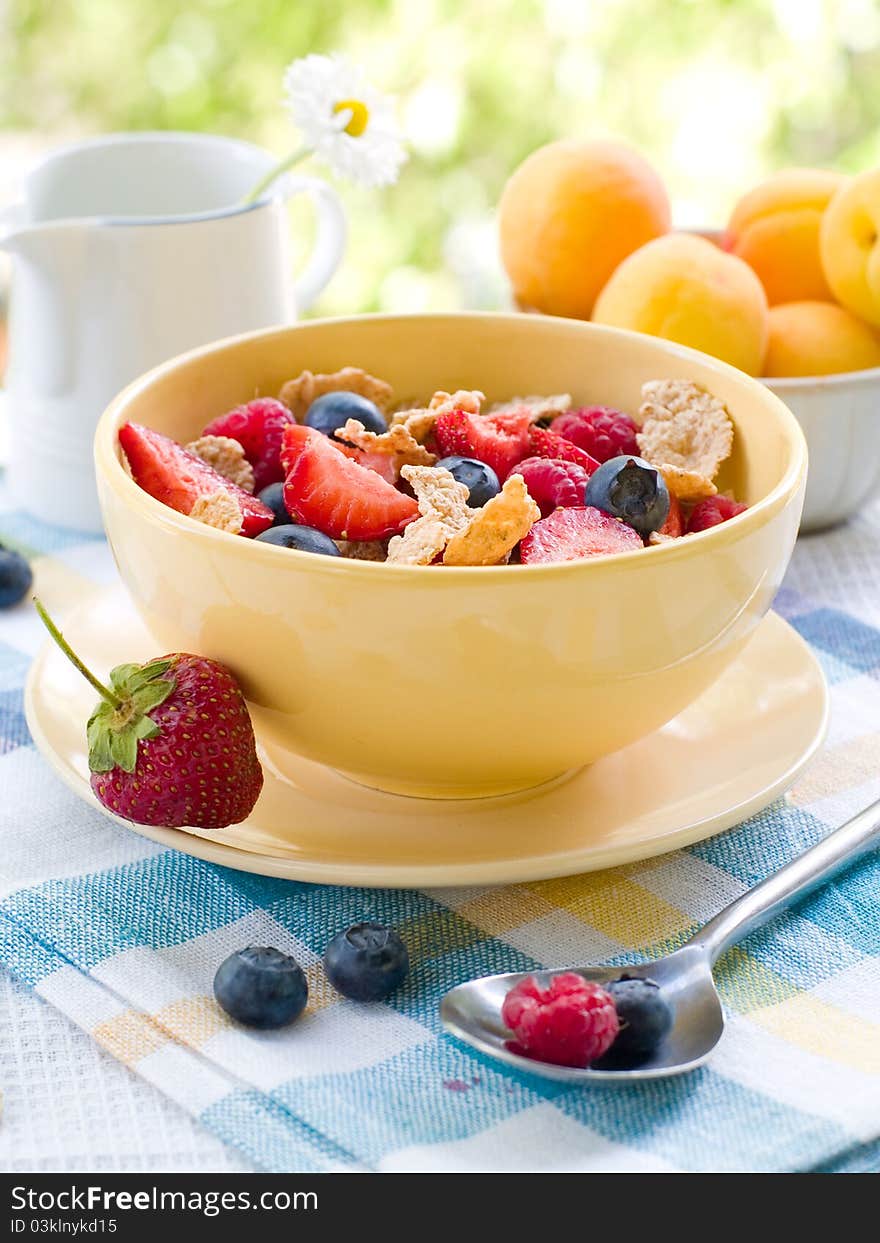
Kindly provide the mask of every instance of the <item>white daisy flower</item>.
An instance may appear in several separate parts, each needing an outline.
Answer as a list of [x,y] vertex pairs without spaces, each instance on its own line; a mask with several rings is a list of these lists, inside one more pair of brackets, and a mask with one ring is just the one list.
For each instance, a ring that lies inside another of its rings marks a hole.
[[312,54],[293,62],[285,72],[284,85],[288,107],[308,147],[338,175],[368,187],[376,187],[394,183],[407,157],[390,99],[371,86],[358,68],[342,57]]

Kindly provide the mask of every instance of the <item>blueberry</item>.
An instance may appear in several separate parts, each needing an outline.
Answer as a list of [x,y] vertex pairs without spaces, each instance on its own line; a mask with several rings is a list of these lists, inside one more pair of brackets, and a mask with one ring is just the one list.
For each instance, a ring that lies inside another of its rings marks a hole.
[[354,925],[334,937],[326,948],[324,962],[327,977],[334,988],[344,996],[357,1001],[376,1001],[384,999],[402,983],[409,971],[409,956],[405,945],[394,930],[375,922],[363,922]]
[[305,1009],[308,997],[308,984],[303,970],[294,958],[275,948],[250,946],[233,953],[221,964],[214,978],[214,995],[221,1008],[238,1022],[259,1029],[279,1028],[295,1020]]
[[372,402],[358,394],[347,391],[338,391],[324,394],[316,399],[310,406],[305,417],[305,424],[331,437],[350,418],[359,420],[367,430],[380,434],[387,430],[387,423],[377,406]]
[[0,608],[9,608],[19,603],[32,588],[33,576],[27,560],[17,552],[0,545]]
[[269,485],[258,493],[258,499],[275,513],[275,526],[288,525],[292,522],[284,501],[284,485],[281,481]]
[[615,1003],[620,1024],[620,1030],[610,1052],[617,1057],[643,1057],[653,1052],[659,1046],[673,1026],[673,1010],[658,984],[653,980],[633,977],[625,975],[605,986]]
[[340,551],[332,539],[325,534],[313,528],[288,522],[288,525],[276,525],[255,537],[259,541],[291,549],[340,557]]
[[457,456],[451,456],[442,459],[436,463],[437,467],[442,467],[449,471],[457,481],[469,488],[468,507],[479,508],[502,490],[496,472],[488,465],[478,460]]
[[670,500],[667,486],[660,472],[641,458],[624,455],[610,459],[599,466],[588,481],[585,494],[585,503],[624,521],[645,538],[663,526],[669,513]]

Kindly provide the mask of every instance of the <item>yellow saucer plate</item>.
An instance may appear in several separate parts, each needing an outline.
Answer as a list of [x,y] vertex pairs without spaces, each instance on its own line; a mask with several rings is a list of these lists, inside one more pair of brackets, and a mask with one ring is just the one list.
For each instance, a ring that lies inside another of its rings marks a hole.
[[[168,830],[117,822],[154,841],[217,864],[264,875],[320,883],[390,887],[419,887],[515,883],[602,869],[660,854],[704,839],[747,819],[784,793],[820,747],[827,729],[828,695],[823,674],[807,645],[781,617],[768,614],[738,659],[702,697],[656,733],[557,782],[522,793],[495,798],[433,801],[388,794],[361,787],[331,770],[292,754],[261,751],[266,780],[261,797],[248,822],[217,832]],[[94,692],[49,640],[31,666],[25,693],[26,716],[36,746],[77,796],[99,807],[89,787],[84,725],[93,706]],[[120,587],[98,591],[64,620],[66,633],[85,662],[100,674],[117,664],[160,655]]]

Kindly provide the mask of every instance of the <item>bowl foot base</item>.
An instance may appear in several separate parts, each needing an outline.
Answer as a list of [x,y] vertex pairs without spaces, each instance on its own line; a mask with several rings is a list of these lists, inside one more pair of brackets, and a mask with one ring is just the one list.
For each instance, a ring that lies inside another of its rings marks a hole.
[[426,782],[397,781],[391,778],[379,778],[366,774],[353,773],[334,769],[334,773],[359,786],[387,794],[423,800],[444,801],[478,800],[520,796],[546,791],[569,780],[583,769],[573,768],[538,782],[512,783],[508,782],[498,783],[439,786]]
[[583,771],[583,765],[537,779],[532,775],[519,781],[509,779],[489,782],[470,781],[454,783],[431,777],[398,778],[393,775],[357,772],[326,765],[286,746],[272,736],[261,713],[251,707],[259,757],[265,769],[276,779],[296,789],[313,791],[319,797],[326,798],[334,783],[339,781],[395,799],[401,797],[430,802],[474,801],[500,799],[520,800],[548,792],[572,779]]
[[[820,746],[827,726],[828,698],[822,671],[804,641],[782,620],[771,613],[726,673],[682,715],[658,732],[566,779],[525,793],[463,802],[406,798],[365,790],[320,764],[284,750],[265,730],[258,729],[266,786],[247,822],[218,831],[192,832],[135,826],[104,813],[115,823],[166,848],[231,868],[294,881],[339,885],[418,888],[507,885],[613,867],[691,845],[751,817],[784,793]],[[93,811],[100,810],[90,788],[82,725],[94,706],[94,692],[48,637],[31,667],[25,694],[26,717],[36,746],[67,786]],[[155,656],[158,644],[147,634],[120,586],[90,594],[64,622],[86,664],[102,668]]]

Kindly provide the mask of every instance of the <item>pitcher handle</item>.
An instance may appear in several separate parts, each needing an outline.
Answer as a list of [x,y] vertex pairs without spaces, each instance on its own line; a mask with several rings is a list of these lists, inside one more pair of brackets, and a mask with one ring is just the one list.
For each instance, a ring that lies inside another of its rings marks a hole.
[[287,196],[305,193],[312,202],[316,213],[317,227],[313,249],[304,269],[295,283],[296,309],[301,312],[310,306],[332,277],[340,263],[345,250],[347,237],[347,221],[340,199],[334,190],[321,179],[305,176],[287,176],[285,186]]

